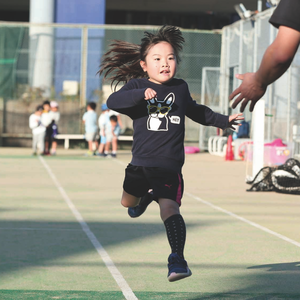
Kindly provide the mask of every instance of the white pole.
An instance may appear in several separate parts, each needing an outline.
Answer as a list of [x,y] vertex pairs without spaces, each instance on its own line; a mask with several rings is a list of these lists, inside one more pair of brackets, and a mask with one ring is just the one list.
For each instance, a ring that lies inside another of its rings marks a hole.
[[80,108],[85,108],[86,104],[86,93],[87,73],[87,68],[88,42],[88,30],[87,26],[82,27],[81,46],[81,73],[80,84],[81,82],[80,91]]
[[225,58],[226,56],[224,71],[225,80],[224,83],[225,86],[224,87],[225,92],[224,93],[225,96],[223,104],[224,112],[221,112],[227,115],[229,114],[229,88],[230,70],[229,65],[230,55],[229,55],[231,47],[230,42],[230,28],[227,28],[226,33],[226,51]]
[[257,5],[257,10],[258,12],[262,12],[262,0],[258,0]]
[[287,87],[288,85],[287,105],[287,118],[286,127],[287,125],[286,134],[286,141],[289,142],[290,142],[290,133],[291,115],[291,110],[292,86],[292,67],[290,67],[287,72],[288,74],[288,82]]
[[253,162],[252,177],[253,179],[256,175],[260,170],[260,169],[264,167],[264,126],[265,120],[264,122],[265,116],[265,100],[261,98],[256,104],[253,112],[253,116],[252,120],[253,124]]
[[[202,78],[201,95],[201,104],[205,105],[205,91],[206,73],[206,69],[205,66],[202,70]],[[200,126],[199,135],[199,147],[202,151],[204,148],[204,126],[198,125]]]
[[[44,91],[43,95],[49,98],[52,84],[53,58],[53,27],[42,27],[36,26],[30,26],[29,36],[30,34],[30,83],[33,88],[39,88]],[[54,17],[54,0],[30,0],[30,23],[53,23]]]
[[239,71],[238,69],[239,74],[242,74],[243,72],[243,63],[245,59],[243,53],[243,42],[244,22],[242,21],[240,21],[240,27],[239,44]]

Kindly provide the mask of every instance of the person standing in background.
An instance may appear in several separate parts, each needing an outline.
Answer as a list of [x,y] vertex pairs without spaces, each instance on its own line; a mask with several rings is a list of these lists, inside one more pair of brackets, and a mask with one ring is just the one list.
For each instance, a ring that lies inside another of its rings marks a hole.
[[98,147],[98,140],[97,142],[98,136],[97,115],[95,111],[96,107],[96,103],[90,101],[87,105],[87,110],[84,114],[82,119],[85,125],[85,138],[88,143],[88,149],[89,149],[86,155],[88,156],[95,155],[94,150],[93,144],[95,143],[96,149],[95,147],[95,151]]
[[102,112],[98,120],[99,129],[100,137],[100,142],[98,151],[97,155],[102,157],[106,157],[107,156],[107,152],[104,151],[106,150],[105,148],[107,140],[106,139],[106,131],[108,126],[110,126],[109,114],[109,110],[106,104],[105,103],[101,105]]
[[58,103],[55,101],[51,101],[50,103],[50,107],[51,109],[49,113],[52,120],[51,125],[52,129],[51,142],[51,155],[56,155],[57,143],[57,139],[55,138],[58,133],[58,123],[60,119],[60,115]]
[[29,126],[31,130],[32,128],[32,147],[33,151],[32,155],[37,155],[37,150],[39,147],[40,154],[44,156],[45,136],[46,129],[44,126],[41,122],[41,116],[43,112],[43,106],[39,105],[36,109],[35,113],[31,114],[29,118]]
[[47,100],[43,102],[43,112],[41,117],[41,121],[43,125],[44,125],[46,129],[45,140],[45,148],[44,153],[45,155],[49,155],[50,153],[50,148],[52,133],[52,128],[51,123],[52,121],[50,113],[49,115],[50,109],[50,102]]

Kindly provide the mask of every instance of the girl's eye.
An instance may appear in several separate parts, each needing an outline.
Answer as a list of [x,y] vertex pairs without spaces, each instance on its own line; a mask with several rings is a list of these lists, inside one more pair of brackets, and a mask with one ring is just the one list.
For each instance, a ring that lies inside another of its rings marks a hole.
[[174,60],[174,57],[169,57],[169,60]]
[[157,61],[161,60],[159,58],[155,58],[156,62]]

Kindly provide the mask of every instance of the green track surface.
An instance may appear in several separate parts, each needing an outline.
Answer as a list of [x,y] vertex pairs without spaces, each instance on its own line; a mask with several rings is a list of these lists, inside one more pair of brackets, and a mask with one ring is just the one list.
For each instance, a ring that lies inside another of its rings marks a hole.
[[[124,170],[130,159],[130,152],[120,152],[117,159],[100,159],[96,157],[83,157],[84,152],[59,150],[57,157],[30,157],[30,149],[0,148],[0,299],[99,299],[103,300],[126,299],[121,289],[68,205],[62,192],[68,197],[90,230],[105,250],[137,299],[143,300],[160,299],[166,300],[226,299],[300,299],[300,247],[299,196],[274,193],[246,193],[245,174],[246,162],[229,162],[206,153],[187,155],[183,171],[185,182],[185,194],[182,201],[181,212],[187,225],[187,236],[185,256],[193,273],[189,278],[173,283],[167,281],[167,258],[170,252],[163,224],[160,219],[158,206],[154,201],[141,218],[133,219],[128,217],[126,209],[120,205]],[[55,183],[44,166],[43,160],[58,182]],[[259,226],[253,226],[244,220],[251,222]]]
[[[0,291],[0,297],[4,300],[52,300],[50,299],[68,300],[75,299],[84,300],[88,299],[93,300],[99,299],[104,300],[116,300],[125,299],[121,292],[95,292],[73,291],[20,291],[8,290],[6,291]],[[139,292],[135,295],[141,300],[170,300],[174,299],[197,300],[212,300],[249,299],[256,300],[271,299],[286,299],[287,295],[273,294],[228,294],[196,293],[181,293],[179,292],[175,293],[143,292]],[[287,299],[299,299],[300,294],[296,295],[289,295]]]

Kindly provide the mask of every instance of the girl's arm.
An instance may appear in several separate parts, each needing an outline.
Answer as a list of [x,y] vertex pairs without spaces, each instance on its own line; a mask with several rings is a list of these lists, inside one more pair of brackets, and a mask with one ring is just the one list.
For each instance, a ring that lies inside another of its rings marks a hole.
[[204,105],[197,104],[195,100],[193,100],[190,94],[187,83],[186,85],[187,101],[186,116],[198,123],[207,126],[212,126],[217,127],[223,129],[227,128],[229,125],[229,117],[215,112],[208,107]]
[[220,114],[213,111],[208,107],[204,105],[200,105],[193,101],[193,103],[192,103],[187,106],[186,115],[188,117],[194,121],[200,124],[207,126],[212,126],[217,127],[223,129],[227,128],[229,124],[229,117],[225,115]]
[[186,111],[185,115],[189,118],[198,123],[207,126],[212,126],[217,127],[223,129],[227,128],[229,124],[229,117],[215,112],[208,107],[204,105],[197,104],[195,100],[193,100],[190,94],[188,86],[186,82],[184,87],[187,100],[186,99],[187,103]]
[[[233,130],[235,130],[235,126],[240,126],[241,124],[237,122],[245,119],[242,117],[242,113],[232,115],[228,116],[217,113],[213,111],[208,107],[204,105],[198,105],[195,101],[195,104],[187,109],[187,111],[186,115],[193,120],[203,125],[217,127],[223,129],[229,128]],[[193,109],[190,108],[193,107]]]
[[138,88],[135,83],[133,79],[132,81],[130,81],[122,87],[119,91],[112,93],[109,97],[107,101],[107,106],[111,109],[121,113],[128,114],[129,114],[129,110],[128,109],[132,108],[138,105],[144,101],[145,93],[146,88]]

